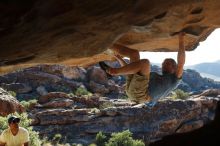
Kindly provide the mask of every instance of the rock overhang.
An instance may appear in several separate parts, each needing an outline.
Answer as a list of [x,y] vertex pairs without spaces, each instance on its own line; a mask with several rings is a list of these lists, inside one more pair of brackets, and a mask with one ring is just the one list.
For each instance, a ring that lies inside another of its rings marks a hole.
[[141,51],[157,51],[170,52],[178,50],[178,32],[182,31],[186,31],[185,42],[186,50],[190,51],[195,49],[199,42],[204,41],[214,29],[218,27],[220,23],[220,19],[217,19],[220,14],[220,2],[217,0],[205,0],[201,1],[195,0],[172,0],[168,1],[162,0],[149,1],[145,0],[140,0],[134,1],[128,0],[120,1],[114,0],[110,1],[96,0],[83,1],[78,0],[74,1],[68,0],[64,1],[54,0],[45,1],[41,0],[34,1],[20,0],[22,1],[12,0],[7,1],[3,0],[0,4],[0,7],[3,13],[0,14],[0,48],[1,52],[0,57],[0,71],[2,72],[22,67],[45,63],[52,64],[58,63],[63,64],[79,66],[86,66],[97,62],[101,60],[110,60],[111,57],[103,53],[108,48],[113,44],[116,43]]

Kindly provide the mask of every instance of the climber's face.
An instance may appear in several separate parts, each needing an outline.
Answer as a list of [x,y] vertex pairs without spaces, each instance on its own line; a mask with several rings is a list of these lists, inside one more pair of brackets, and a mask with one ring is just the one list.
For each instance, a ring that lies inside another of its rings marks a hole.
[[166,58],[162,64],[162,73],[165,74],[172,74],[176,72],[177,66],[177,65],[174,59],[168,58],[167,60]]

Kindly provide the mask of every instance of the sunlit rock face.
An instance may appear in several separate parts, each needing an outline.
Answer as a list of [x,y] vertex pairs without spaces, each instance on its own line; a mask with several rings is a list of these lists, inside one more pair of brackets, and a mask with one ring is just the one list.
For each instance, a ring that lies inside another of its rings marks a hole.
[[0,116],[6,116],[12,113],[18,112],[19,113],[24,112],[24,108],[23,107],[18,101],[18,100],[9,93],[3,89],[1,87],[0,89]]
[[177,51],[178,47],[178,32],[182,30],[186,32],[185,44],[187,50],[192,50],[197,46],[199,42],[204,40],[220,23],[220,19],[216,19],[220,16],[220,4],[219,0],[158,0],[151,1],[147,0],[125,0],[121,1],[115,0],[108,1],[98,0],[90,0],[86,1],[78,0],[67,0],[63,1],[57,0],[1,0],[0,5],[1,12],[0,15],[0,58],[1,72],[12,70],[22,66],[30,66],[34,64],[45,63],[59,63],[63,64],[84,66],[89,65],[103,59],[110,59],[110,57],[102,53],[114,43],[118,43],[142,51]]

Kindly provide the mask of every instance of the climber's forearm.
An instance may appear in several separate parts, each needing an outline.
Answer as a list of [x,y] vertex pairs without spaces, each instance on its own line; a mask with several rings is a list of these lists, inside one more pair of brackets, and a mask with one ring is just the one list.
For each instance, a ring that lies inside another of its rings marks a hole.
[[184,64],[185,64],[185,54],[184,39],[184,35],[185,35],[182,31],[179,35],[179,48],[177,58],[177,70],[176,74],[179,79],[181,76],[182,76]]

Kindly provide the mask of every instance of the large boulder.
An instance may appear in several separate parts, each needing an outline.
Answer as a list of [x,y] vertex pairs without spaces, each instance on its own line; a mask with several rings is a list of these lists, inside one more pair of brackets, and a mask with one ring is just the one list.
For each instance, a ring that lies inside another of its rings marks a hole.
[[49,94],[48,93],[44,86],[40,86],[36,88],[37,93],[42,96],[45,95]]
[[46,103],[53,100],[53,99],[62,98],[66,98],[66,99],[70,98],[66,93],[60,92],[51,92],[45,95],[40,96],[38,101],[40,102],[38,103]]
[[[161,100],[153,107],[149,107],[143,104],[134,105],[135,104],[125,100],[112,100],[100,98],[83,98],[73,97],[69,100],[74,100],[74,104],[85,104],[90,105],[91,108],[71,108],[73,107],[65,108],[42,109],[34,110],[32,113],[34,121],[33,125],[36,130],[40,131],[40,134],[45,134],[50,136],[50,133],[58,132],[67,137],[69,143],[74,143],[83,142],[86,146],[95,139],[95,135],[100,131],[106,134],[110,134],[114,132],[118,132],[129,129],[133,134],[134,137],[142,139],[147,143],[156,141],[167,135],[189,132],[202,127],[214,120],[216,114],[215,111],[217,108],[219,101],[219,90],[205,91],[204,94],[199,95],[187,100]],[[211,93],[213,97],[210,97]]]
[[88,68],[87,73],[87,77],[89,81],[93,81],[100,84],[107,84],[108,80],[107,76],[105,72],[106,71],[104,71],[100,68],[95,66],[91,66],[93,67]]
[[99,94],[103,95],[107,93],[109,93],[109,89],[104,86],[104,85],[96,83],[97,82],[91,81],[89,83],[89,87],[92,92],[95,93],[101,93]]
[[1,84],[0,85],[0,86],[6,90],[11,91],[13,91],[19,94],[20,93],[27,93],[32,91],[32,87],[28,85],[21,83],[15,83],[7,84],[3,83]]
[[16,99],[16,98],[11,95],[7,92],[1,88],[0,89],[0,116],[7,116],[9,114],[16,112],[20,113],[24,111],[24,109],[21,105]]
[[75,67],[60,65],[55,64],[57,65],[39,65],[40,69],[40,71],[45,72],[51,74],[58,75],[56,76],[61,76],[68,79],[80,80],[82,81],[86,79],[86,70],[84,68],[80,67],[77,67],[73,66]]
[[72,107],[72,106],[74,102],[74,101],[70,99],[60,98],[56,98],[56,99],[51,100],[53,101],[49,101],[37,107],[46,108],[63,108]]
[[61,92],[52,92],[48,93],[39,97],[38,103],[40,103],[35,107],[42,108],[61,108],[72,107],[72,106],[74,102],[75,101],[71,100],[69,95],[65,93]]
[[0,15],[0,52],[0,63],[2,67],[0,71],[3,72],[29,66],[38,63],[59,63],[79,66],[92,64],[101,60],[112,58],[103,52],[116,43],[141,51],[178,51],[178,32],[182,30],[186,32],[186,37],[185,42],[186,46],[186,50],[192,50],[197,46],[199,42],[205,40],[208,35],[216,28],[220,26],[220,20],[216,18],[220,13],[219,9],[220,5],[219,0],[171,0],[167,1],[163,0],[156,0],[152,1],[146,0],[135,0],[137,1],[125,0],[121,1],[115,0],[108,1],[96,0],[87,1],[75,0],[74,1],[68,0],[63,1],[57,0],[22,0],[18,1],[14,0],[2,0],[0,3],[1,14]]

